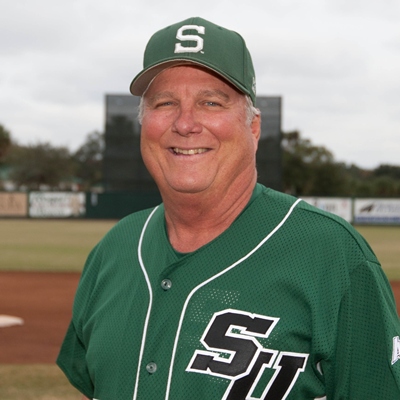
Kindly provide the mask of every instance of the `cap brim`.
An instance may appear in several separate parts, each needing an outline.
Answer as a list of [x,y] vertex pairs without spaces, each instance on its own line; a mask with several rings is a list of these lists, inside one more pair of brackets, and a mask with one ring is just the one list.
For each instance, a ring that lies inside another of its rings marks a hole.
[[137,75],[133,80],[130,86],[130,91],[133,95],[140,96],[144,94],[151,83],[156,77],[159,74],[166,69],[170,68],[174,66],[183,65],[194,65],[199,66],[214,72],[218,75],[224,80],[228,82],[233,85],[236,89],[245,94],[248,94],[244,89],[231,79],[225,76],[215,69],[205,64],[191,60],[185,59],[175,59],[162,62],[148,68]]
[[147,89],[149,85],[159,73],[160,73],[164,70],[177,65],[194,64],[201,65],[201,64],[189,61],[182,59],[176,60],[171,60],[159,63],[151,67],[144,70],[135,77],[132,82],[130,86],[130,92],[134,95],[138,96],[142,96]]

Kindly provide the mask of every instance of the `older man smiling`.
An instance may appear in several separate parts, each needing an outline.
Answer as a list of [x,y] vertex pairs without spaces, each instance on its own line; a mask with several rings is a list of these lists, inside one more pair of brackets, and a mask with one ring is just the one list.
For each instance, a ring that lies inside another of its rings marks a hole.
[[131,83],[131,93],[142,96],[140,108],[142,157],[161,193],[163,202],[160,206],[133,214],[119,222],[92,251],[85,266],[74,303],[73,317],[57,362],[73,384],[89,399],[108,400],[190,399],[199,400],[400,399],[400,325],[390,287],[374,254],[363,238],[345,221],[296,199],[258,184],[255,156],[260,135],[261,116],[255,105],[255,75],[250,55],[240,35],[200,18],[191,18],[161,30],[150,39],[145,52],[144,68]]

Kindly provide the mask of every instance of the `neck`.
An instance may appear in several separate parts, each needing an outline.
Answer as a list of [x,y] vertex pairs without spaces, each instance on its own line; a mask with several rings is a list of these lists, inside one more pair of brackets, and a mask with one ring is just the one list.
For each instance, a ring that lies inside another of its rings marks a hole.
[[227,229],[247,205],[252,195],[256,181],[256,176],[245,187],[237,188],[230,188],[226,193],[215,195],[211,195],[207,193],[183,193],[175,194],[171,198],[164,194],[163,198],[168,236],[171,244],[175,250],[182,252],[191,252],[196,250],[214,239]]

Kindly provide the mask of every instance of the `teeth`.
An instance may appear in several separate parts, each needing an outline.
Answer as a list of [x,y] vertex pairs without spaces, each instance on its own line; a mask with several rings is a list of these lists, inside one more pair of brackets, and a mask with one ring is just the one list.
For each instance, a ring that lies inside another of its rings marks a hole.
[[184,150],[186,149],[173,148],[173,150],[176,154],[191,155],[199,154],[203,153],[207,151],[207,149],[203,148],[194,149]]

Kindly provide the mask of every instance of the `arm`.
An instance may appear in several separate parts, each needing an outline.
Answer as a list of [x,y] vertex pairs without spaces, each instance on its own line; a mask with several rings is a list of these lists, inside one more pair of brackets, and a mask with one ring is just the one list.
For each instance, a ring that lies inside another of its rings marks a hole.
[[342,300],[338,323],[336,352],[330,373],[327,377],[328,389],[327,398],[385,398],[389,399],[400,398],[400,360],[392,364],[393,338],[400,335],[400,326],[391,289],[379,265],[369,262],[366,267],[362,266],[352,271],[350,287]]
[[[56,362],[67,377],[70,382],[81,394],[81,400],[87,400],[93,398],[94,394],[93,389],[94,389],[86,363],[86,347],[82,340],[82,333],[80,316],[85,312],[86,301],[85,294],[91,294],[91,287],[87,288],[87,282],[83,290],[78,289],[82,286],[83,277],[85,273],[83,271],[74,302],[74,309],[77,298],[80,306],[75,309],[73,314],[78,316],[75,322],[73,318],[69,325]],[[95,251],[94,249],[89,256],[86,267],[94,255]],[[86,394],[91,397],[85,397]]]

